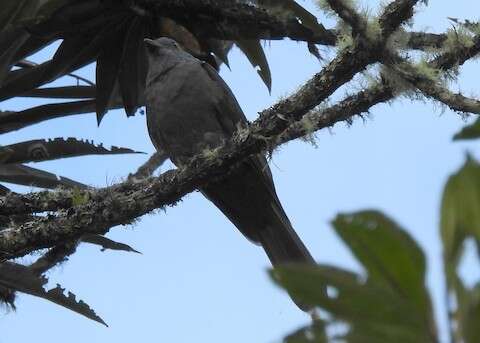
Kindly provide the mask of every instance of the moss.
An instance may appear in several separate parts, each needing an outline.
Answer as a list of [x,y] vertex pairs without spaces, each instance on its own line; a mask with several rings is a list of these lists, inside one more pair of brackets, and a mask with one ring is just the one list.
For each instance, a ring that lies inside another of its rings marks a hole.
[[420,62],[415,65],[416,72],[420,75],[434,82],[438,82],[441,72],[440,70],[432,67],[429,64],[426,60],[422,59]]
[[390,87],[394,89],[395,93],[398,94],[408,92],[413,90],[413,89],[412,85],[407,82],[395,72],[390,69],[390,68],[386,66],[382,66],[381,70],[381,74],[382,76],[387,82]]
[[203,158],[208,162],[215,162],[218,160],[220,153],[220,151],[222,147],[216,147],[218,148],[210,149],[204,149],[201,153],[202,158]]
[[366,38],[371,42],[375,42],[379,40],[380,39],[382,30],[377,18],[368,16],[367,12],[365,12],[364,16],[367,24],[366,31]]
[[302,128],[305,133],[305,135],[300,138],[303,141],[311,144],[313,147],[318,148],[318,144],[316,142],[317,136],[316,138],[316,133],[317,127],[314,119],[312,118],[315,112],[305,115],[300,122]]
[[75,206],[80,206],[85,204],[89,201],[90,197],[88,192],[81,191],[80,189],[76,188],[74,188],[72,192],[72,205]]
[[460,48],[464,47],[469,48],[473,46],[474,44],[472,33],[463,26],[458,26],[454,28],[447,31],[447,38],[442,46],[449,51],[454,51]]

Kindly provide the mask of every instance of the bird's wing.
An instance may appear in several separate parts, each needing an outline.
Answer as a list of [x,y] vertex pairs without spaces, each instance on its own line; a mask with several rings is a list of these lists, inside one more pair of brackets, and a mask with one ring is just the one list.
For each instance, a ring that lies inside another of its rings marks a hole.
[[202,62],[202,66],[208,76],[217,86],[221,93],[219,96],[219,102],[217,107],[217,111],[221,111],[217,116],[223,127],[227,132],[226,133],[231,136],[238,128],[239,125],[246,126],[248,121],[234,95],[224,80],[219,75],[215,69],[210,65],[208,63]]
[[[203,62],[202,66],[212,81],[216,83],[221,92],[218,103],[216,107],[216,115],[217,119],[227,135],[231,137],[236,130],[240,127],[247,127],[248,121],[245,115],[231,90],[224,80],[219,75],[215,69],[207,63]],[[277,197],[274,187],[272,175],[265,156],[260,154],[251,157],[248,161],[255,169],[259,171],[267,183],[276,199]]]

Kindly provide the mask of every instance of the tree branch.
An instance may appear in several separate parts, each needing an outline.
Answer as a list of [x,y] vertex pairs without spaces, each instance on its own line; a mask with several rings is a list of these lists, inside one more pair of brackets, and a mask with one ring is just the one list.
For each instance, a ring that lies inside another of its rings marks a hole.
[[[148,0],[141,0],[136,3],[137,12],[142,14],[153,13],[154,15],[167,16],[190,28],[194,27],[193,31],[207,37],[225,40],[254,39],[264,39],[268,40],[289,38],[295,40],[330,46],[336,45],[339,33],[333,29],[327,29],[320,23],[317,30],[312,30],[300,24],[297,18],[293,17],[284,18],[272,15],[262,8],[254,5],[250,2],[210,0],[168,0],[164,1]],[[441,48],[442,44],[447,38],[445,34],[436,34],[420,32],[412,32],[407,46],[412,49],[425,50],[436,48]],[[394,13],[396,8],[391,6],[390,13]],[[385,36],[389,35],[387,29]]]
[[[40,248],[50,247],[77,239],[86,233],[97,234],[105,234],[112,226],[128,224],[138,217],[158,208],[173,204],[186,194],[214,180],[225,176],[236,163],[249,156],[275,147],[305,134],[305,119],[310,121],[309,129],[314,131],[330,126],[339,121],[348,120],[354,115],[366,111],[373,105],[393,97],[393,91],[388,87],[379,86],[374,89],[361,92],[322,112],[312,113],[298,124],[302,117],[368,65],[381,59],[387,35],[375,44],[359,39],[355,40],[354,45],[345,49],[331,63],[315,76],[295,94],[262,112],[259,119],[247,129],[239,132],[224,146],[217,149],[214,157],[197,156],[184,168],[165,172],[160,177],[137,181],[129,181],[103,189],[84,191],[82,198],[85,202],[74,204],[74,193],[66,190],[61,198],[43,202],[34,195],[23,195],[23,210],[38,211],[57,206],[59,210],[54,214],[32,220],[16,226],[12,226],[0,231],[0,257],[5,258],[19,257]],[[3,211],[8,208],[18,213],[14,206],[17,195],[10,195],[1,198]],[[397,20],[395,25],[388,24],[392,30],[403,21]],[[43,196],[50,196],[48,192],[42,192]],[[395,13],[391,12],[388,16],[395,17]]]

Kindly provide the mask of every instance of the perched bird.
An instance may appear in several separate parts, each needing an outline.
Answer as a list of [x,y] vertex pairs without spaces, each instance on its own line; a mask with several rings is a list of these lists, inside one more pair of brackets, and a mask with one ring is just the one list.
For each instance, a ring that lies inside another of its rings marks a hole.
[[[184,164],[192,157],[202,153],[207,149],[214,149],[230,139],[238,127],[247,127],[247,120],[230,88],[210,65],[197,59],[186,52],[172,39],[163,37],[155,40],[145,39],[149,63],[146,85],[146,109],[148,132],[155,147],[165,151],[176,166]],[[306,263],[313,264],[314,260],[294,230],[277,197],[270,169],[264,156],[259,154],[242,161],[226,178],[210,183],[201,189],[202,194],[215,204],[243,234],[251,241],[262,246],[274,266],[290,263]]]

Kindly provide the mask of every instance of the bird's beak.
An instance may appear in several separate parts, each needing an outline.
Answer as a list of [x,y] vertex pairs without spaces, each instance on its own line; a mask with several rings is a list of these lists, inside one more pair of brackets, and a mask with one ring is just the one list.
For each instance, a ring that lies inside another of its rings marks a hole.
[[145,37],[144,42],[147,46],[153,46],[155,45],[154,42],[155,44],[154,40],[147,38],[146,39]]

